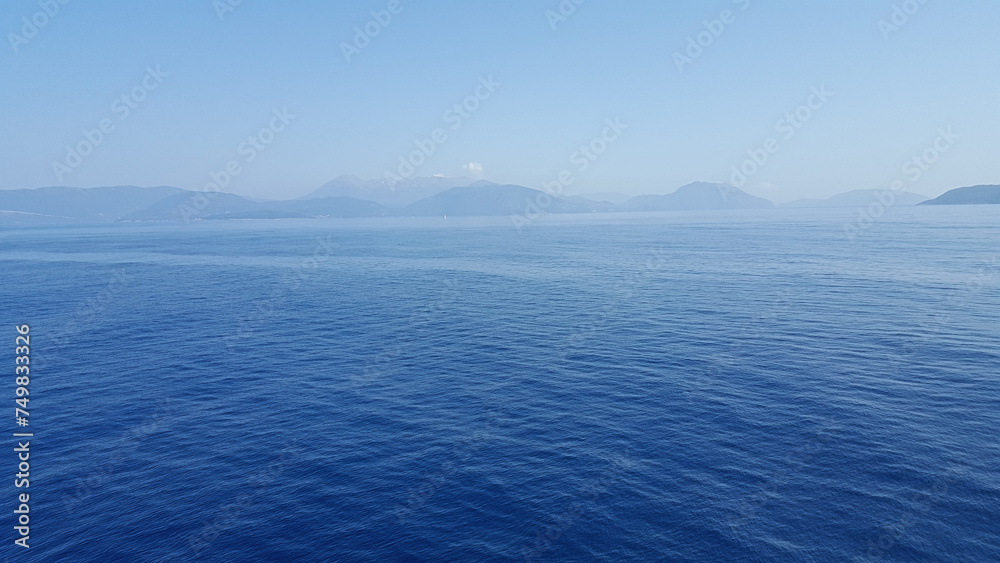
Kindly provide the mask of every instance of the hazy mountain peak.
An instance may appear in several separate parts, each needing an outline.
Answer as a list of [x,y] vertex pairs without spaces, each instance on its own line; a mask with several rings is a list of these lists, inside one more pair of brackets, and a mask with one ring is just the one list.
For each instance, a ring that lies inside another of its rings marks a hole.
[[737,189],[726,183],[716,183],[697,181],[682,186],[675,190],[674,194],[679,194],[700,192],[704,192],[712,190],[716,190],[716,191],[728,189]]
[[631,198],[624,205],[625,209],[631,211],[673,211],[696,210],[753,209],[772,208],[773,204],[768,200],[751,195],[737,188],[725,183],[695,182],[682,186],[672,193],[664,195],[642,195]]

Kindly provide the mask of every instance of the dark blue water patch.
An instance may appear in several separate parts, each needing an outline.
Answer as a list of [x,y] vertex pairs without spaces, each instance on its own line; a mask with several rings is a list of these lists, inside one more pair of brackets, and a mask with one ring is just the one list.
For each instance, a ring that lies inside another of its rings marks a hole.
[[[32,426],[32,540],[24,560],[277,561],[1000,561],[1000,462],[997,304],[1000,273],[983,266],[996,252],[1000,228],[990,216],[951,217],[953,229],[903,214],[853,245],[842,239],[840,219],[762,217],[540,225],[519,235],[507,226],[348,228],[322,222],[173,227],[26,229],[10,233],[0,254],[5,323],[32,325]],[[337,242],[336,251],[317,255],[317,239]]]

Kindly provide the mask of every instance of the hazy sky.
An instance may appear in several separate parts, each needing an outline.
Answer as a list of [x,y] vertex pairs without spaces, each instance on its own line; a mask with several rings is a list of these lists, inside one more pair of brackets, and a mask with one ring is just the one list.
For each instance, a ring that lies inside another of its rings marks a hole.
[[[841,0],[834,2],[719,0],[694,2],[566,0],[561,5],[559,0],[287,2],[244,1],[223,14],[227,0],[128,2],[48,0],[49,17],[38,0],[5,0],[0,6],[0,21],[7,40],[0,50],[0,189],[47,186],[172,185],[197,190],[234,160],[240,167],[225,190],[248,196],[282,198],[299,196],[344,173],[369,178],[399,171],[399,158],[415,151],[418,138],[430,154],[412,173],[420,176],[481,174],[488,180],[537,187],[569,169],[575,176],[569,192],[665,193],[697,180],[727,182],[752,150],[764,164],[746,178],[744,190],[777,201],[826,196],[856,188],[882,188],[902,178],[912,191],[933,196],[956,186],[1000,182],[1000,3],[993,0]],[[947,152],[929,152],[918,179],[903,172],[904,164],[936,143]],[[77,160],[66,147],[94,148]],[[616,118],[627,127],[618,134],[607,127]],[[592,160],[576,150],[593,142]],[[795,124],[780,121],[799,110]],[[940,140],[938,131],[950,129],[949,141]],[[367,26],[376,36],[356,35]],[[812,88],[833,93],[821,99]]]

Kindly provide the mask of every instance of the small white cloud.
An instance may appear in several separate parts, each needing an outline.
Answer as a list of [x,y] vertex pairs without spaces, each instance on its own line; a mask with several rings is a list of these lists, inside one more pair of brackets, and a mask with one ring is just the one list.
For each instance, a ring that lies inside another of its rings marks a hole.
[[483,175],[483,165],[478,162],[470,162],[462,167],[471,177],[476,178],[481,178]]
[[432,175],[434,176],[432,177],[442,178],[446,176],[442,173],[436,173]]

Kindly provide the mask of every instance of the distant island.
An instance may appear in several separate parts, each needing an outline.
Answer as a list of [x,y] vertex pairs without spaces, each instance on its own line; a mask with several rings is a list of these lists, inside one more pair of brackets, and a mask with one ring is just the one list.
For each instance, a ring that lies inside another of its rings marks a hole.
[[978,185],[976,186],[966,187],[954,189],[947,192],[936,198],[921,203],[921,205],[967,205],[990,204],[1000,204],[1000,185]]
[[[612,193],[589,194],[585,196],[551,195],[539,190],[517,185],[503,185],[483,180],[437,177],[415,178],[394,182],[387,180],[364,180],[355,176],[341,176],[303,197],[282,201],[256,201],[230,193],[193,191],[169,186],[149,187],[123,186],[87,188],[49,187],[30,189],[0,190],[0,224],[19,225],[214,220],[239,219],[488,216],[519,215],[531,212],[540,200],[547,203],[539,212],[555,214],[616,212],[712,211],[774,208],[774,203],[726,184],[697,182],[683,186],[669,194],[629,196]],[[916,194],[896,194],[896,205],[1000,204],[1000,186],[974,186],[955,189],[931,200]],[[867,206],[877,190],[854,190],[823,200],[801,200],[776,206],[782,208]]]

